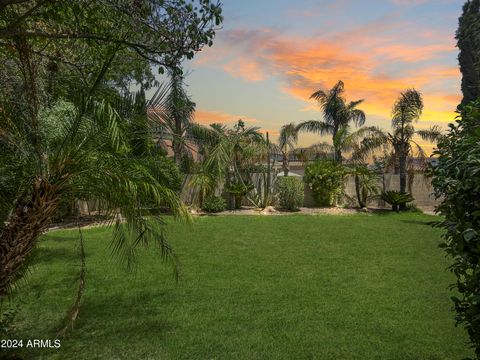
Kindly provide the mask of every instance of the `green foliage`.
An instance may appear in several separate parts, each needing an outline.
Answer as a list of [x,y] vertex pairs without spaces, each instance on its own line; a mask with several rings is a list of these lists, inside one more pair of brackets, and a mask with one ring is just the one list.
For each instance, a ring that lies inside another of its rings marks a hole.
[[277,183],[277,187],[279,202],[281,208],[293,211],[296,210],[303,205],[304,199],[304,184],[302,180],[298,178],[294,177],[284,177],[286,176],[278,178]]
[[438,156],[438,164],[433,170],[433,184],[436,197],[443,200],[436,210],[446,219],[437,225],[445,229],[443,248],[454,259],[450,269],[457,277],[456,287],[460,296],[453,298],[457,315],[457,322],[464,325],[469,334],[472,346],[476,350],[476,355],[480,360],[480,213],[480,100],[464,107],[462,116],[458,118],[456,124],[450,124],[450,131],[438,145],[438,150],[433,153]]
[[209,213],[216,213],[224,211],[226,208],[226,202],[224,198],[219,196],[208,196],[203,202],[202,210],[203,210]]
[[0,306],[0,338],[5,339],[12,339],[16,337],[17,331],[17,326],[15,322],[15,318],[17,317],[18,313],[18,305],[13,307],[9,307],[5,309]]
[[460,51],[458,58],[462,77],[462,82],[461,87],[463,95],[462,104],[464,106],[480,97],[480,0],[469,0],[464,4],[462,16],[459,19],[459,26],[456,34],[457,46]]
[[334,157],[335,161],[341,163],[343,159],[342,152],[342,148],[340,139],[344,135],[338,135],[340,129],[348,127],[350,123],[354,123],[357,127],[361,126],[365,123],[366,117],[364,112],[356,107],[364,101],[360,100],[347,102],[344,96],[345,89],[343,81],[339,81],[334,87],[328,91],[319,90],[312,94],[310,98],[317,101],[325,120],[321,121],[317,120],[310,120],[302,122],[297,126],[296,131],[304,131],[316,133],[323,135],[329,134],[332,135]]
[[247,195],[250,191],[254,189],[256,187],[252,184],[246,184],[243,182],[234,182],[236,183],[232,183],[225,187],[225,191],[228,193],[233,195],[235,200],[235,206],[236,210],[241,208],[242,200],[243,196]]
[[370,201],[377,196],[380,190],[379,184],[378,182],[379,178],[379,174],[375,171],[370,169],[365,165],[358,165],[353,168],[351,173],[354,177],[356,194],[358,205],[361,209],[362,208],[366,207],[369,201]]
[[347,171],[343,166],[335,162],[327,160],[320,160],[308,165],[305,170],[304,182],[306,182],[313,192],[315,201],[318,206],[331,206],[335,205],[338,198],[343,192],[344,186],[344,181]]
[[414,199],[411,195],[406,193],[402,193],[398,191],[385,191],[381,193],[381,199],[391,205],[393,210],[398,212],[400,208],[405,207],[407,203],[414,201]]

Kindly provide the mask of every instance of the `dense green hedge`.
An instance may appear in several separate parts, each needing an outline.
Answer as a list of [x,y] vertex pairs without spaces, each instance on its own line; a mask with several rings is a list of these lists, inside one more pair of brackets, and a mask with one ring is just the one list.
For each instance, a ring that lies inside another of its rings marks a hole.
[[224,198],[217,196],[211,196],[204,200],[202,208],[205,212],[214,213],[220,212],[225,210],[226,208],[226,202]]
[[338,197],[343,193],[344,187],[344,180],[347,173],[346,169],[341,165],[329,160],[320,160],[306,166],[304,179],[311,189],[316,203],[319,206],[334,206]]
[[299,209],[303,205],[304,199],[304,182],[299,178],[288,176],[286,177],[279,177],[277,181],[277,188],[279,204],[281,208],[294,211]]
[[450,131],[438,145],[438,150],[434,153],[439,156],[438,164],[433,171],[433,184],[436,196],[443,199],[437,209],[446,219],[439,225],[445,229],[443,248],[454,260],[451,270],[457,277],[456,287],[459,292],[459,296],[453,298],[457,315],[457,322],[465,326],[469,334],[472,344],[476,351],[477,358],[480,358],[480,228],[480,100],[464,108],[462,116],[458,118],[457,123],[450,125]]

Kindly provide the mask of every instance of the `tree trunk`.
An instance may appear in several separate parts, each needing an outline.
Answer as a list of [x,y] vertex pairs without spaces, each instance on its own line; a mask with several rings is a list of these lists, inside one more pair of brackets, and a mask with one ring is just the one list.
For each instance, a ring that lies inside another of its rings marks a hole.
[[[405,194],[406,192],[407,179],[406,168],[406,155],[405,151],[402,150],[399,157],[400,187],[400,193]],[[406,208],[406,204],[401,204],[400,206],[400,210],[404,210]]]
[[354,178],[355,182],[355,189],[359,206],[360,208],[364,208],[366,205],[363,200],[361,191],[360,186],[360,178],[356,173]]
[[282,167],[284,175],[284,176],[288,176],[289,172],[289,167],[288,154],[286,152],[282,152]]
[[25,269],[25,265],[31,252],[35,245],[38,238],[47,228],[58,207],[59,201],[58,191],[57,187],[52,185],[45,179],[37,178],[33,184],[31,196],[29,200],[18,201],[8,218],[0,234],[0,262],[1,266],[0,275],[0,301],[8,296],[11,288],[14,284],[22,275]]
[[180,138],[181,140],[182,135],[181,120],[176,117],[175,120],[175,131],[172,142],[172,147],[174,155],[174,160],[175,164],[179,167],[181,167],[182,157],[182,144]]

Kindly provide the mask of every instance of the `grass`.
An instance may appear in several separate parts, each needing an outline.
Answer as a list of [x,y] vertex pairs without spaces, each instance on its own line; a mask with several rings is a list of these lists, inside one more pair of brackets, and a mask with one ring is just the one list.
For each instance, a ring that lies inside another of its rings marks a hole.
[[[141,252],[135,274],[129,273],[108,255],[109,230],[102,227],[84,232],[87,257],[87,283],[81,313],[74,330],[59,349],[39,349],[20,352],[26,358],[71,359],[383,359],[458,359],[471,355],[465,344],[467,339],[462,328],[455,328],[448,286],[454,279],[446,269],[448,261],[438,247],[440,232],[426,224],[434,217],[418,214],[360,215],[330,216],[204,217],[197,220],[195,225],[171,224],[168,236],[182,262],[181,281],[176,284],[169,268],[160,263],[158,253],[152,250]],[[36,266],[25,287],[18,292],[16,303],[20,303],[18,337],[49,339],[75,295],[78,265],[75,231],[57,231],[47,234],[41,243]]]

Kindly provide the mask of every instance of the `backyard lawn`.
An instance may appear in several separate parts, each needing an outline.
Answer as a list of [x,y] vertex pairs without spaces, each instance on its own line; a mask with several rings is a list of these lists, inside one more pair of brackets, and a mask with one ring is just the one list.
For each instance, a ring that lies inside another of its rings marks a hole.
[[[462,329],[455,328],[448,285],[455,279],[446,269],[448,261],[439,247],[440,232],[426,224],[437,218],[418,214],[397,214],[379,215],[360,214],[344,216],[222,216],[197,218],[194,225],[170,224],[169,239],[180,259],[182,268],[180,281],[176,283],[169,267],[159,261],[159,255],[152,250],[139,252],[137,271],[128,272],[109,256],[109,228],[97,228],[84,231],[87,260],[87,283],[80,315],[73,332],[63,341],[60,349],[43,349],[19,352],[26,358],[71,359],[400,359],[458,359],[470,355],[465,344],[467,338]],[[75,297],[78,273],[78,250],[75,231],[53,231],[42,239],[36,264],[27,282],[15,298],[19,307],[17,339],[51,339],[56,327]]]

